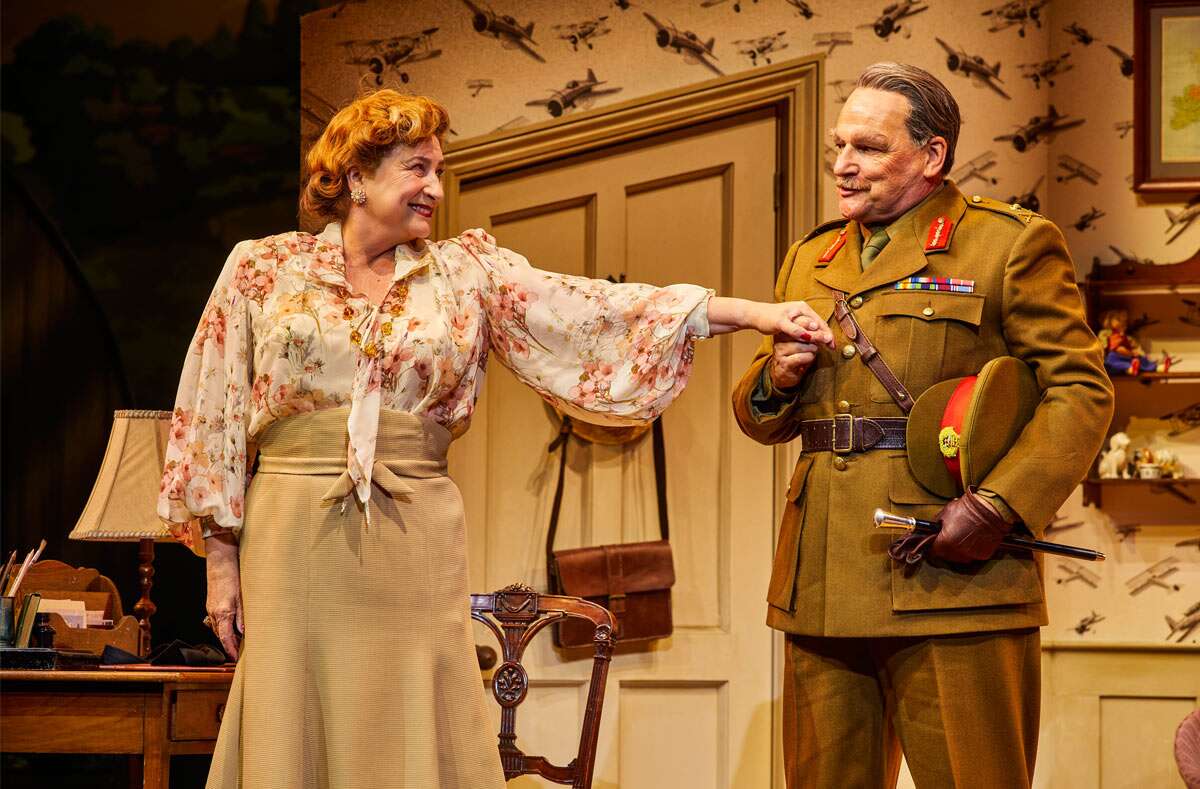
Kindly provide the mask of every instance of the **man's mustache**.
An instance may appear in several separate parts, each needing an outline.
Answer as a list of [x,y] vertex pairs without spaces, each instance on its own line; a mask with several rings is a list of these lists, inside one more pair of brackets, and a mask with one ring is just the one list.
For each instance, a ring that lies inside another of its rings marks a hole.
[[841,189],[860,190],[865,190],[869,188],[869,184],[865,182],[861,182],[855,181],[838,179],[836,183],[837,188]]

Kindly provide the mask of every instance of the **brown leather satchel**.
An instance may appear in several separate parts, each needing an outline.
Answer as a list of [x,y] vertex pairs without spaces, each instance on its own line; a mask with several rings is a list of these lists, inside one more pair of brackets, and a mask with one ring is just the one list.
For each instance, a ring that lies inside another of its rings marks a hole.
[[[668,637],[673,630],[670,588],[675,580],[667,517],[665,457],[661,420],[655,420],[652,430],[659,521],[662,540],[557,550],[553,549],[562,499],[568,437],[574,432],[570,418],[564,415],[561,433],[550,446],[549,451],[560,450],[559,475],[551,510],[550,524],[547,535],[547,561],[550,593],[581,597],[611,610],[616,622],[615,638],[619,644]],[[555,644],[560,648],[591,647],[595,636],[589,623],[570,620],[556,625],[554,633]]]

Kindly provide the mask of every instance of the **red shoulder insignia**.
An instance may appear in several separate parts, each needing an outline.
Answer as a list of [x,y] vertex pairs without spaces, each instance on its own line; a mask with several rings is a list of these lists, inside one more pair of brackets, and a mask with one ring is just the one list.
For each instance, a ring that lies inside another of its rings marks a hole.
[[938,217],[931,222],[928,233],[926,244],[924,248],[926,252],[934,250],[944,250],[949,246],[951,232],[954,222],[944,215]]
[[835,257],[838,252],[846,243],[846,230],[844,227],[836,238],[818,259],[819,262],[828,263]]

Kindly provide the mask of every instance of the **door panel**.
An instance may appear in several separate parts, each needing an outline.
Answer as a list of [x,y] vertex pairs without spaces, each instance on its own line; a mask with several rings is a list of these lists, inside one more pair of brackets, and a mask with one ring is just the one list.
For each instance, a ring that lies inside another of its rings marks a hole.
[[[765,585],[772,561],[773,452],[739,434],[731,414],[729,394],[760,340],[744,332],[699,342],[690,384],[664,416],[669,514],[677,581],[673,594],[675,634],[669,639],[619,653],[611,666],[595,776],[596,787],[719,787],[738,786],[769,786],[771,769],[772,635],[763,623]],[[774,283],[776,120],[760,112],[462,186],[459,198],[461,228],[481,226],[540,268],[602,278],[609,275],[658,285],[690,281],[724,294],[769,301]],[[544,542],[559,460],[545,452],[558,427],[548,408],[499,364],[493,363],[470,431],[451,448],[451,473],[462,488],[467,511],[473,590],[492,591],[518,580],[545,589]],[[651,442],[648,437],[618,448],[570,441],[558,548],[653,539],[659,534]],[[590,660],[561,655],[546,634],[535,640],[526,661],[532,679],[530,695],[517,716],[521,747],[564,764],[574,752],[582,718]],[[540,786],[543,782],[523,777],[513,787]]]

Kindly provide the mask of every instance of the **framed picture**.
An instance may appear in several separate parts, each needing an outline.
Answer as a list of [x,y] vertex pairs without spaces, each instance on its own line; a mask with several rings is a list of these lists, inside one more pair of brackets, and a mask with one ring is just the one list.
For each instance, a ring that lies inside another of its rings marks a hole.
[[1187,192],[1200,191],[1200,3],[1195,0],[1136,0],[1134,55],[1134,191],[1146,193]]

